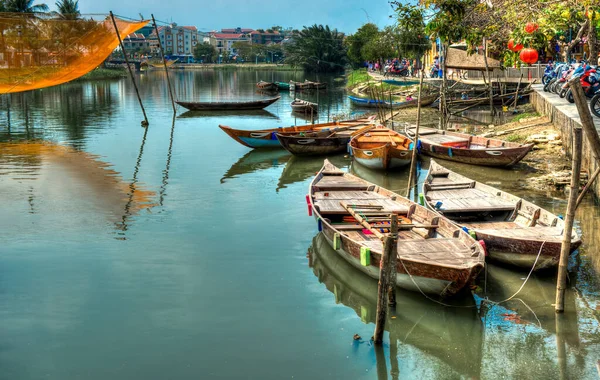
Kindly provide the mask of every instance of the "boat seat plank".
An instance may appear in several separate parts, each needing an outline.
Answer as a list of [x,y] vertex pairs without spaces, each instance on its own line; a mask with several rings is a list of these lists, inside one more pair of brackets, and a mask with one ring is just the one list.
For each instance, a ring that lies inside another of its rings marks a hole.
[[520,226],[515,228],[505,228],[495,229],[477,228],[476,231],[483,233],[494,235],[498,235],[506,237],[524,239],[537,239],[541,240],[552,239],[551,241],[560,241],[562,238],[562,229],[557,227],[524,227]]
[[[436,263],[453,262],[454,264],[458,260],[462,259],[466,261],[471,261],[473,252],[468,245],[458,239],[448,238],[426,239],[421,238],[419,239],[406,240],[398,239],[398,257],[414,259]],[[375,240],[367,240],[359,241],[359,243],[379,252],[382,252],[383,244],[379,239]]]
[[341,189],[339,190],[348,189],[355,189],[368,190],[370,185],[363,182],[357,181],[349,180],[340,175],[331,175],[329,176],[324,176],[314,185],[322,190],[327,189]]
[[358,191],[348,190],[346,191],[321,191],[313,193],[314,199],[317,200],[353,200],[360,201],[364,200],[383,199],[391,199],[383,195],[373,191]]
[[463,189],[435,189],[426,193],[432,203],[442,202],[442,206],[441,211],[446,212],[455,212],[460,211],[464,212],[471,211],[509,211],[515,209],[517,202],[504,199],[485,192],[475,188],[467,188]]
[[[380,214],[388,214],[393,213],[406,214],[410,208],[403,204],[393,201],[390,199],[358,199],[354,203],[352,199],[350,199],[345,202],[349,204],[356,203],[383,207],[375,211]],[[317,206],[321,214],[348,214],[347,210],[341,205],[339,199],[324,199],[322,200],[315,200],[314,205]]]

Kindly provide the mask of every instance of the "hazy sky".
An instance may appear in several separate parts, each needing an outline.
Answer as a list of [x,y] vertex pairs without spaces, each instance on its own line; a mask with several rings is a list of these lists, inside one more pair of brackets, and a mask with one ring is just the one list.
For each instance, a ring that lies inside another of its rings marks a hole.
[[[112,0],[79,0],[80,11],[85,14],[96,13],[107,13],[111,10],[117,15],[138,18],[140,13],[147,19],[153,12],[156,19],[162,21],[172,21],[182,25],[194,25],[201,31],[219,30],[223,28],[243,27],[254,28],[267,28],[275,25],[288,26],[300,29],[303,25],[325,24],[347,33],[352,33],[369,19],[381,27],[390,23],[388,16],[392,14],[391,8],[386,0],[220,0],[203,0],[199,1],[179,0],[144,0],[134,1]],[[47,1],[48,5],[54,8],[54,2]],[[34,3],[43,3],[39,0]]]

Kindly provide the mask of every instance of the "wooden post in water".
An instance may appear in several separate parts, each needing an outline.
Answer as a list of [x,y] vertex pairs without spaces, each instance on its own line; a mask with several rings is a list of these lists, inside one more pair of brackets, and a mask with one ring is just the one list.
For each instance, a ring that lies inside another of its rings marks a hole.
[[558,272],[557,286],[555,310],[558,314],[564,312],[564,298],[566,287],[566,283],[568,259],[570,251],[572,231],[575,213],[575,207],[578,194],[581,167],[582,145],[582,132],[581,128],[573,128],[573,134],[572,171],[570,189],[566,217],[564,227]]
[[398,229],[398,216],[395,214],[391,214],[391,226],[390,233],[392,237],[392,242],[393,246],[392,253],[389,259],[388,289],[388,304],[390,308],[396,308],[396,288],[397,266],[398,257],[397,251]]
[[411,164],[409,174],[409,179],[407,187],[407,192],[406,197],[409,197],[412,188],[416,178],[416,169],[417,151],[417,147],[419,136],[420,121],[421,111],[421,101],[423,81],[424,70],[421,70],[419,85],[417,115],[415,134],[413,141],[413,146]]
[[149,124],[147,116],[142,102],[136,82],[130,65],[127,56],[116,22],[114,15],[111,10],[109,13],[113,23],[119,42],[123,55],[125,61],[128,69],[129,74],[134,86],[139,103],[143,113],[144,119],[145,120],[141,122],[143,127],[147,127]]
[[171,84],[168,70],[166,62],[164,55],[162,44],[160,38],[159,33],[154,16],[151,14],[154,27],[157,36],[161,57],[164,67],[168,85],[169,93],[171,100],[174,113],[176,113],[176,108]]
[[394,130],[394,118],[393,109],[392,96],[392,92],[391,89],[389,94],[390,110],[390,115],[391,125],[391,129]]
[[[396,233],[391,233],[384,237],[383,242],[383,251],[380,263],[380,272],[378,288],[377,310],[375,331],[373,338],[374,343],[379,345],[382,344],[386,318],[387,318],[388,294],[391,284],[390,277],[392,261],[392,257],[397,256],[397,216],[392,214],[391,219],[392,227],[394,224]],[[395,290],[395,282],[393,285]]]

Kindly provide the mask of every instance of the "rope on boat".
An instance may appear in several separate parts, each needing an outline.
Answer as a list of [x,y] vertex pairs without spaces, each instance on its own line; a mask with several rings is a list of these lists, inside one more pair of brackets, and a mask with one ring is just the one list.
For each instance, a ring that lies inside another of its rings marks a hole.
[[[542,251],[543,247],[547,240],[544,240],[541,245],[535,261],[528,275],[525,279],[520,288],[513,295],[506,299],[501,301],[493,301],[486,298],[481,302],[488,302],[494,305],[498,305],[509,301],[515,298],[519,294],[526,284],[531,276],[536,266]],[[449,307],[462,308],[470,308],[477,307],[477,305],[467,305],[463,306],[459,305],[450,305],[432,298],[425,294],[415,281],[413,277],[407,269],[401,257],[397,257],[402,265],[404,270],[409,276],[409,277],[415,286],[423,296],[429,300],[439,304],[443,306]],[[539,322],[537,316],[529,306],[525,304],[524,300],[518,299],[531,311]]]

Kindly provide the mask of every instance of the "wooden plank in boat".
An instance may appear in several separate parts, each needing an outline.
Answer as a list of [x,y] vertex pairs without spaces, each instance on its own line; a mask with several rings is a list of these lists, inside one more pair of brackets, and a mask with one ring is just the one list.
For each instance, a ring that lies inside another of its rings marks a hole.
[[362,182],[350,180],[340,176],[323,176],[315,185],[320,188],[335,189],[335,188],[340,189],[360,189],[367,190],[370,185]]
[[360,191],[348,190],[346,191],[325,191],[315,192],[313,195],[316,200],[359,200],[382,199],[390,199],[383,195],[373,191]]
[[425,139],[428,141],[440,144],[447,143],[464,142],[468,142],[469,140],[468,138],[458,137],[459,136],[445,135],[437,134],[435,135],[427,136]]
[[[375,210],[379,213],[398,213],[407,214],[409,207],[389,199],[370,199],[372,200],[357,199],[355,203],[352,200],[347,200],[346,203],[350,204],[354,203],[366,204],[378,206],[382,206],[382,210]],[[315,200],[314,205],[319,207],[319,212],[322,214],[348,214],[347,210],[342,207],[339,199],[334,199],[328,200]]]
[[556,239],[562,238],[562,229],[557,227],[518,227],[520,228],[504,229],[478,229],[478,231],[491,234],[514,238],[536,239],[540,239],[542,240],[551,238]]
[[[441,238],[439,239],[429,239],[399,240],[398,245],[398,257],[401,258],[413,259],[438,263],[449,262],[456,263],[457,261],[470,260],[473,253],[469,247],[464,243],[457,239],[449,239]],[[382,242],[378,240],[371,240],[367,241],[360,241],[360,243],[371,248],[381,252],[382,248]]]

